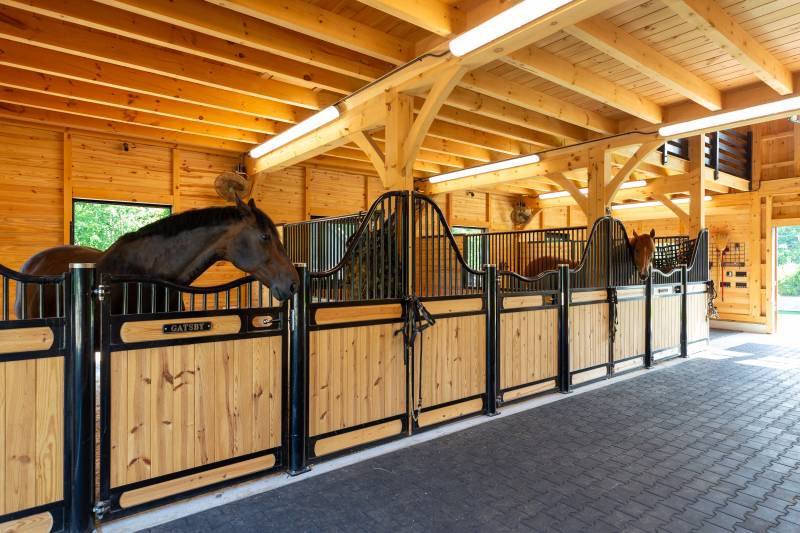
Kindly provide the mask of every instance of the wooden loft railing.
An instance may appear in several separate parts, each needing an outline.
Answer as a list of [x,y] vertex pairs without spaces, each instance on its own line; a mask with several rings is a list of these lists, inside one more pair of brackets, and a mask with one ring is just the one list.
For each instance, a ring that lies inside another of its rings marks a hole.
[[[731,129],[710,133],[707,137],[705,149],[705,165],[714,170],[714,179],[718,178],[720,172],[725,173],[751,181],[752,157],[752,136],[750,132],[744,133]],[[662,163],[666,165],[669,157],[677,157],[682,159],[689,160],[689,148],[688,138],[669,141],[659,149],[662,159]]]

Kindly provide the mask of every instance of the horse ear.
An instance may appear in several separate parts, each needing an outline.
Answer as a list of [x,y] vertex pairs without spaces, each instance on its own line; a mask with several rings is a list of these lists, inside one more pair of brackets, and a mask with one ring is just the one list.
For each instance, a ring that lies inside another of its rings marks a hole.
[[656,233],[654,229],[651,229],[650,233],[650,237],[653,238],[655,238]]

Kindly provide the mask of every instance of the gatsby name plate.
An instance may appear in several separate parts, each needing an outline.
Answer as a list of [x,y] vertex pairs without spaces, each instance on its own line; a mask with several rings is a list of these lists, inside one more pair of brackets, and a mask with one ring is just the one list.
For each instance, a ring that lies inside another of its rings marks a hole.
[[163,324],[163,334],[178,334],[183,333],[204,332],[212,330],[213,326],[213,323],[209,321],[205,321],[201,322],[189,322],[181,323]]

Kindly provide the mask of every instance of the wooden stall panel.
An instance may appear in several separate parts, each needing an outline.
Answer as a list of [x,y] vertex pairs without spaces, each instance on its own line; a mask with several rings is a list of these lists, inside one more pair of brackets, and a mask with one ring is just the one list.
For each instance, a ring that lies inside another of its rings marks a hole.
[[0,488],[0,515],[6,514],[57,501],[63,499],[64,413],[64,358],[59,356],[37,359],[0,363]]
[[637,300],[623,300],[618,302],[617,307],[617,312],[618,322],[616,330],[616,335],[613,347],[614,349],[614,361],[618,361],[626,358],[643,354],[645,351],[645,299]]
[[700,340],[709,338],[709,323],[707,317],[707,295],[704,293],[697,293],[687,295],[687,340],[689,343]]
[[403,414],[406,408],[404,351],[402,336],[394,334],[399,324],[381,324],[375,325],[313,331],[310,334],[309,374],[309,435],[315,436]]
[[281,338],[277,336],[115,352],[111,354],[111,450],[111,486],[116,487],[280,446],[281,442]]
[[416,357],[413,401],[416,406],[420,365],[419,357],[420,349],[419,342],[422,342],[422,390],[423,408],[467,398],[485,392],[485,316],[479,315],[446,318],[438,318],[435,325],[424,331],[416,347]]
[[569,321],[570,369],[573,372],[609,362],[609,326],[608,303],[599,303],[571,306],[569,310]]
[[653,351],[656,352],[664,349],[678,347],[680,344],[680,327],[681,299],[678,295],[665,297],[653,296]]
[[500,314],[500,385],[502,389],[518,386],[556,376],[558,372],[558,309],[553,309]]

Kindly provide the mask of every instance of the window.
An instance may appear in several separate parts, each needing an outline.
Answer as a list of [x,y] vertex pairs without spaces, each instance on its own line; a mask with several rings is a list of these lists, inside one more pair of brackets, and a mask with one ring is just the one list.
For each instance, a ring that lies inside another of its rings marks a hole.
[[[485,255],[485,239],[481,235],[486,231],[482,228],[453,226],[451,229],[453,234],[456,238],[456,242],[460,242],[462,254],[467,265],[474,270],[482,270],[482,265],[489,260]],[[464,271],[463,281],[465,288],[480,288],[480,283],[477,277]]]
[[72,237],[73,244],[95,248],[103,251],[109,248],[120,236],[139,229],[144,226],[171,214],[171,208],[167,206],[160,206],[126,203],[118,203],[84,200],[74,200],[73,205],[73,214]]

